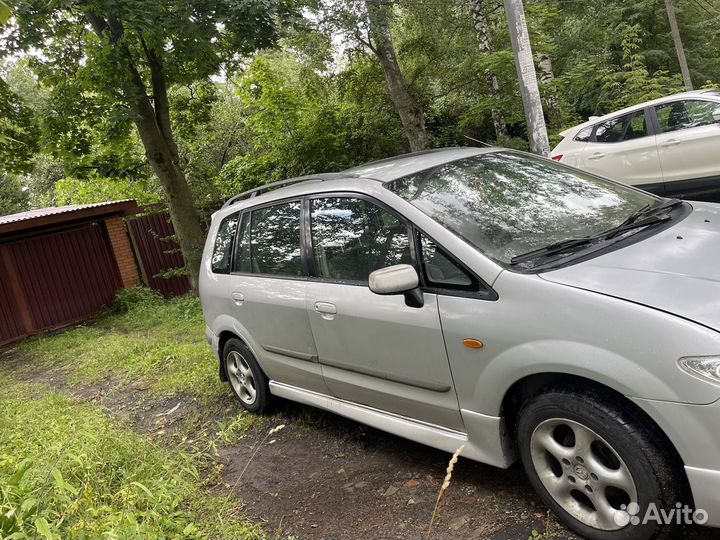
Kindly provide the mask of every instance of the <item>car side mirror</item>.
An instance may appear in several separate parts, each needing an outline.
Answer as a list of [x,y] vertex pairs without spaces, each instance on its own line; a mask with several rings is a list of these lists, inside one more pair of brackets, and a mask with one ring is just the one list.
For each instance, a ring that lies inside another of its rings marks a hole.
[[714,109],[712,113],[713,118],[716,123],[720,123],[720,107],[719,107],[715,109]]
[[385,295],[404,294],[406,303],[409,307],[422,307],[424,304],[424,297],[422,292],[419,287],[419,277],[414,267],[407,264],[399,264],[377,270],[371,273],[369,277],[369,287],[372,292],[381,295]]

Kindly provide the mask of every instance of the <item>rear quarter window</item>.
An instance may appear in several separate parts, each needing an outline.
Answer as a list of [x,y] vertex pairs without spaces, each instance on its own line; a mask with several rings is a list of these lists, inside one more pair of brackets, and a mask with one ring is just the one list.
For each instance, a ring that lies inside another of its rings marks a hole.
[[211,259],[211,268],[214,273],[218,273],[225,274],[230,273],[232,260],[232,247],[237,228],[239,214],[236,213],[228,216],[222,220],[215,238],[213,253]]
[[574,138],[575,141],[580,142],[586,142],[590,141],[592,134],[593,126],[589,126],[579,131],[577,135]]

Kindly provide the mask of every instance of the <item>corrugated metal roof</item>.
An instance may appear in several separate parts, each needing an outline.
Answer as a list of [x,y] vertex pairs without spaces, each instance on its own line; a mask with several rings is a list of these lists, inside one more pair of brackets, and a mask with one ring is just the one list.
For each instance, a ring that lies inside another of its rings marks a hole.
[[139,209],[134,199],[118,201],[112,201],[92,204],[72,205],[57,207],[51,207],[13,214],[0,216],[0,233],[10,232],[60,223],[86,218],[117,214],[125,215],[136,213]]
[[53,215],[61,214],[95,208],[106,207],[111,207],[115,205],[120,205],[125,206],[124,203],[135,202],[131,199],[119,201],[112,201],[99,203],[79,205],[72,205],[56,207],[50,207],[2,216],[0,216],[0,224],[12,223],[40,218]]

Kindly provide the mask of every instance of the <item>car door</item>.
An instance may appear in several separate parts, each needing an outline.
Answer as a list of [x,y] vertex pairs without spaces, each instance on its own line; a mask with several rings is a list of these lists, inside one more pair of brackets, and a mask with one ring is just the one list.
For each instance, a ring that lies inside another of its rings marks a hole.
[[631,185],[643,185],[662,184],[662,176],[655,138],[651,131],[645,109],[642,109],[596,124],[592,139],[586,143],[582,152],[583,168],[591,172]]
[[301,200],[293,200],[252,209],[244,213],[238,230],[233,267],[227,292],[230,312],[244,329],[243,335],[253,340],[254,350],[266,375],[272,380],[320,392],[327,392],[319,365],[313,361],[317,355],[306,306],[307,269],[302,257],[301,218]]
[[669,190],[674,190],[672,183],[684,180],[720,177],[720,126],[713,117],[713,112],[720,107],[720,102],[696,99],[691,100],[680,100],[655,106],[659,131],[657,138],[660,161],[666,186]]
[[368,289],[368,276],[374,270],[397,264],[413,262],[410,229],[397,215],[377,202],[358,195],[319,195],[308,199],[313,272],[315,276],[307,282],[307,307],[320,363],[327,386],[336,397],[455,430],[463,428],[442,334],[436,294],[425,293],[423,307],[409,307],[402,295],[380,296]]

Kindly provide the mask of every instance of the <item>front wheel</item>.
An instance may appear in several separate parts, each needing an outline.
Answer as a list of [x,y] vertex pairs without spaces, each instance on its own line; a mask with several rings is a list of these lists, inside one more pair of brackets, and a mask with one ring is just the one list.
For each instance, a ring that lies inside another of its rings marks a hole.
[[543,500],[565,524],[583,536],[593,540],[650,540],[668,532],[668,527],[653,520],[645,523],[640,519],[652,504],[658,512],[673,510],[681,495],[680,483],[668,453],[656,445],[657,437],[624,409],[603,396],[592,392],[580,393],[564,390],[553,390],[531,399],[520,411],[517,435],[522,462],[531,483]]
[[233,338],[228,340],[223,349],[223,358],[225,371],[228,380],[235,394],[240,400],[243,407],[249,411],[261,413],[267,409],[271,396],[267,379],[249,348],[242,341]]

